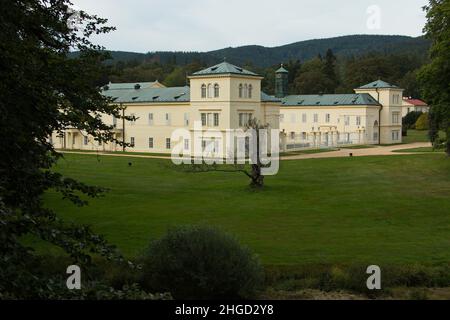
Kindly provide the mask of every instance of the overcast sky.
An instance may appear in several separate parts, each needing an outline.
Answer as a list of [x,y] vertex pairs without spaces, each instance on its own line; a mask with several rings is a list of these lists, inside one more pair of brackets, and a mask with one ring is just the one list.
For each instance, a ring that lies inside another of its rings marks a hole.
[[354,34],[394,34],[414,36],[420,36],[425,23],[425,17],[422,8],[428,1],[422,0],[205,0],[72,0],[76,7],[90,13],[109,19],[110,24],[117,27],[116,31],[108,35],[103,35],[95,41],[110,50],[142,52],[167,50],[172,51],[204,51],[246,45],[278,46],[304,40]]

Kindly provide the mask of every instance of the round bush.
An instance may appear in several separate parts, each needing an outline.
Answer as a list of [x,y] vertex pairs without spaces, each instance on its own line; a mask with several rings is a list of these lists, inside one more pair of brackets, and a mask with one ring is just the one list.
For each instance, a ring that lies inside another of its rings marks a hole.
[[192,227],[181,227],[169,230],[162,239],[152,242],[142,258],[142,286],[156,292],[170,292],[175,299],[228,299],[249,298],[253,296],[261,283],[263,276],[262,268],[258,260],[247,247],[243,247],[235,238],[214,228],[194,226]]

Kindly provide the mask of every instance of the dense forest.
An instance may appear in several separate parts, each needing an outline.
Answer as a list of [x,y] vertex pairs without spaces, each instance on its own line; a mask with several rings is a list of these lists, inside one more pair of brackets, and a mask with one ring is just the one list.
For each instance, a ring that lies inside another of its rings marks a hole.
[[203,68],[226,60],[264,76],[263,90],[270,94],[274,94],[274,72],[282,62],[289,71],[289,89],[291,94],[348,93],[358,86],[380,79],[399,85],[406,90],[405,95],[420,98],[420,89],[416,77],[417,70],[427,62],[427,52],[429,48],[429,42],[423,39],[400,36],[386,36],[360,35],[318,40],[305,41],[274,48],[251,46],[223,49],[206,53],[194,52],[159,52],[144,54],[128,52],[110,52],[112,58],[108,63],[112,73],[106,80],[114,82],[160,81],[167,86],[181,86],[188,85],[187,76]]

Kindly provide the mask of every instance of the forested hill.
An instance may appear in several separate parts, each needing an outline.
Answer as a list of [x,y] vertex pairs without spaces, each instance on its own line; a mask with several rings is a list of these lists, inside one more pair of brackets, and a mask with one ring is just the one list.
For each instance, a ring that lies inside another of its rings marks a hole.
[[204,65],[209,65],[217,63],[226,58],[229,62],[240,65],[252,64],[256,67],[266,67],[275,65],[284,61],[295,60],[305,61],[324,53],[330,48],[336,56],[341,57],[361,56],[368,53],[375,52],[390,54],[401,54],[408,53],[420,55],[425,55],[429,47],[429,41],[421,37],[374,35],[352,35],[333,38],[303,41],[272,48],[254,45],[232,48],[228,48],[207,52],[158,52],[140,53],[117,51],[110,51],[113,57],[115,62],[128,62],[132,61],[141,62],[158,62],[164,64],[169,63],[179,65],[185,65],[197,61]]

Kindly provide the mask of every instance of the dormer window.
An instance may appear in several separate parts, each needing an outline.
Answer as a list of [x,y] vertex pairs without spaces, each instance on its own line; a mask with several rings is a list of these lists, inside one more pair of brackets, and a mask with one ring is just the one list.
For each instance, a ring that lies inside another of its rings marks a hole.
[[219,84],[215,84],[214,87],[214,96],[215,98],[219,98],[220,93],[220,89]]
[[207,90],[206,84],[203,84],[201,87],[201,96],[202,98],[206,98],[207,94],[206,90]]

